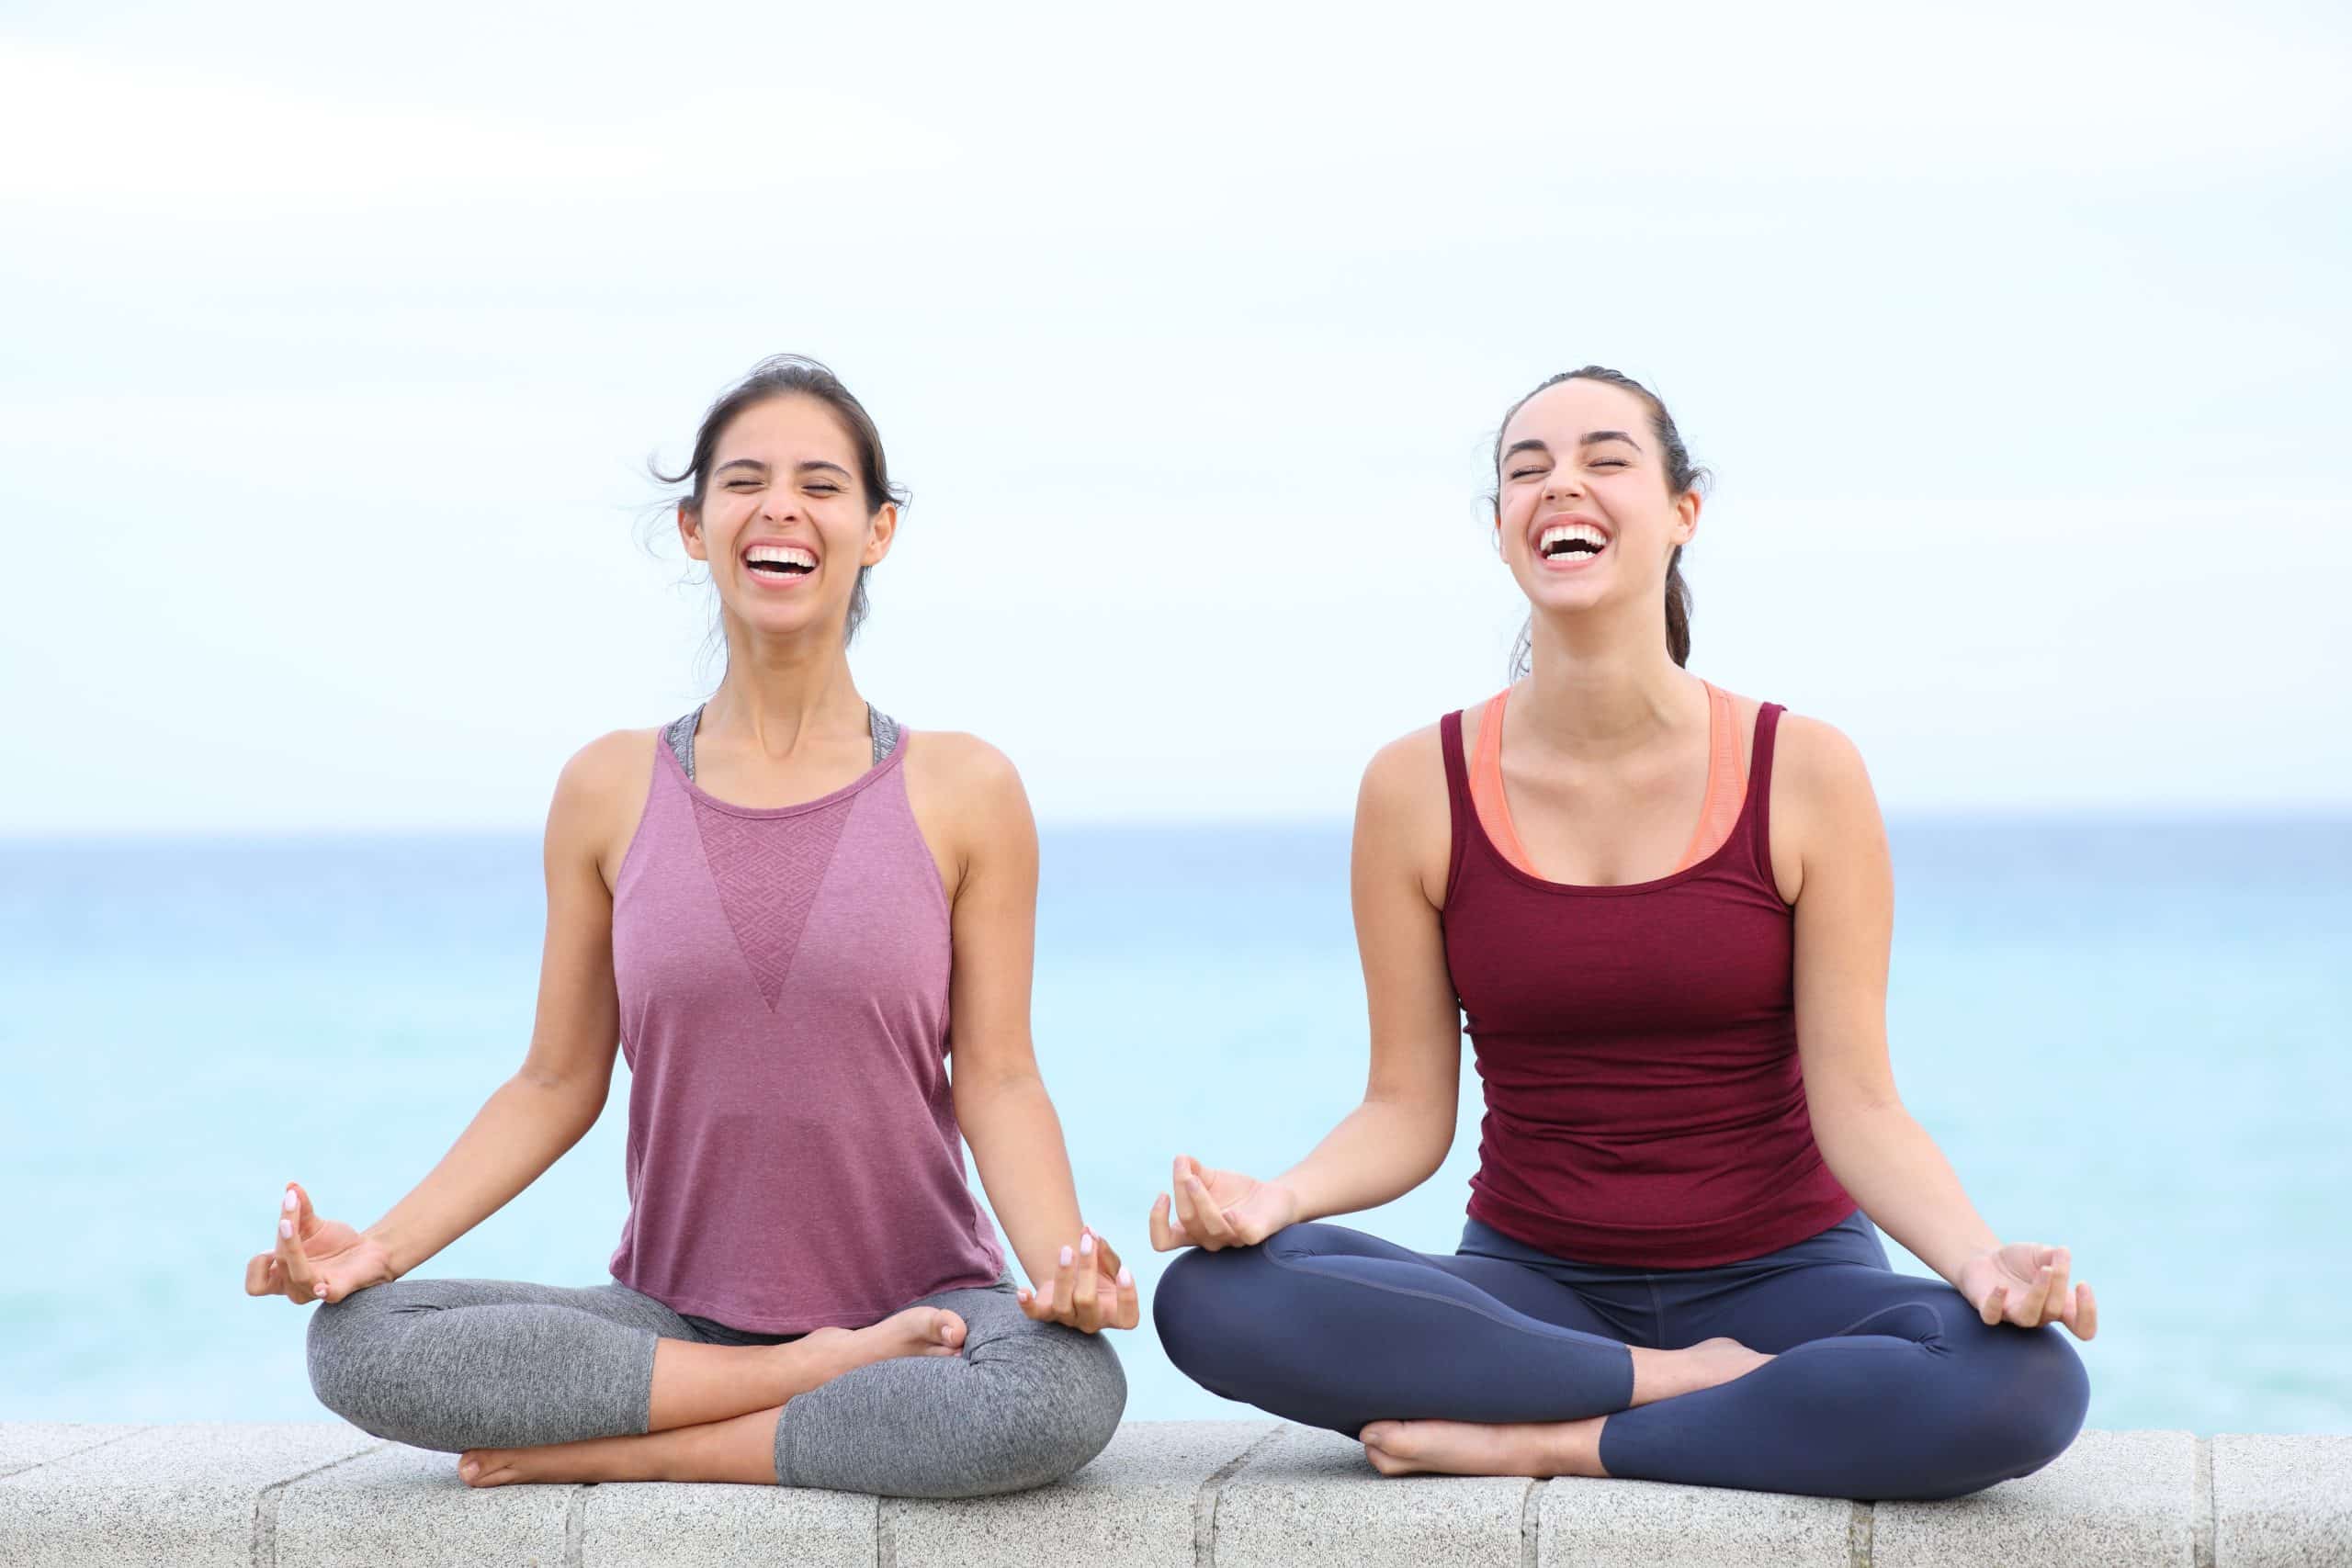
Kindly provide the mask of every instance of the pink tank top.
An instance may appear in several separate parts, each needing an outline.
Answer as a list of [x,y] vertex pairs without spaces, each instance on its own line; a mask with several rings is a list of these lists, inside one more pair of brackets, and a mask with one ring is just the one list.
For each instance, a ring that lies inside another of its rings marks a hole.
[[649,799],[614,889],[613,948],[623,1049],[633,1074],[626,1155],[630,1213],[610,1268],[614,1279],[684,1312],[751,1332],[789,1335],[825,1325],[865,1325],[932,1292],[996,1282],[1004,1268],[994,1231],[967,1186],[947,1077],[950,921],[941,878],[908,802],[901,768],[906,744],[842,790],[795,807],[753,809],[719,801],[690,781],[669,748],[657,740]]

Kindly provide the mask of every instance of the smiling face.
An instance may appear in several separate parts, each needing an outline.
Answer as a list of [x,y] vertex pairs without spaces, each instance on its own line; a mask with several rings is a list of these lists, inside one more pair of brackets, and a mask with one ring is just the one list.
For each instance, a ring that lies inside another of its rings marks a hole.
[[882,560],[895,533],[898,508],[889,502],[869,510],[856,444],[840,418],[818,398],[790,393],[753,402],[733,416],[714,442],[700,500],[680,504],[679,525],[688,557],[708,562],[714,585],[730,616],[769,636],[794,636],[824,626],[838,636],[845,626],[859,571]]
[[1672,551],[1693,536],[1701,503],[1696,491],[1674,493],[1650,409],[1636,392],[1581,377],[1559,382],[1529,397],[1512,415],[1500,436],[1496,513],[1500,552],[1537,612],[1580,612],[1606,604],[1637,602],[1653,611],[1661,601]]

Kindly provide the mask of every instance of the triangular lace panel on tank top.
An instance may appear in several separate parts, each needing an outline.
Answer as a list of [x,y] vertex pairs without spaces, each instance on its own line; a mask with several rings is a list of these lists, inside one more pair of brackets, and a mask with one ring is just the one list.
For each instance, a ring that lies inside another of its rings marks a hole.
[[741,818],[714,807],[698,796],[693,799],[697,828],[720,903],[760,992],[771,1011],[777,1006],[810,911],[856,797],[786,818]]
[[[809,915],[856,796],[783,818],[741,818],[712,806],[699,795],[689,795],[707,863],[740,950],[769,1010],[777,1006]],[[702,709],[698,708],[664,728],[663,737],[690,782],[695,773],[693,742]],[[876,767],[896,750],[900,733],[896,722],[868,705]]]

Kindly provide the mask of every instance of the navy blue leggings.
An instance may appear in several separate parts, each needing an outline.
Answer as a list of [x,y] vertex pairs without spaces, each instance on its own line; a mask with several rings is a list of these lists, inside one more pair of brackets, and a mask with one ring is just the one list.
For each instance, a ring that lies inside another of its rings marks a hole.
[[[1171,1263],[1154,1293],[1154,1323],[1171,1361],[1211,1392],[1352,1437],[1375,1419],[1441,1418],[1480,1423],[1546,1422],[1605,1416],[1600,1458],[1611,1475],[1863,1500],[1958,1496],[2039,1469],[2068,1447],[2083,1422],[2089,1390],[2082,1363],[2057,1330],[1984,1325],[1961,1295],[1942,1281],[1892,1273],[1873,1226],[1859,1213],[1813,1237],[1765,1257],[1705,1269],[1641,1270],[1564,1262],[1470,1221],[1456,1256],[1418,1254],[1339,1225],[1294,1224],[1255,1247],[1189,1253]],[[1676,1349],[1723,1336],[1777,1359],[1731,1383],[1627,1409],[1634,1377],[1628,1346]]]

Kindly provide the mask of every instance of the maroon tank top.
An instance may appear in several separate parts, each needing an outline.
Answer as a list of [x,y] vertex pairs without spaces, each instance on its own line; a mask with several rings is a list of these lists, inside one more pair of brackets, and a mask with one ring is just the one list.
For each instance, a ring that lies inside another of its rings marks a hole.
[[1452,818],[1451,869],[1442,917],[1447,962],[1466,1021],[1487,1106],[1469,1215],[1506,1235],[1565,1259],[1637,1268],[1701,1268],[1758,1257],[1793,1244],[1849,1216],[1857,1207],[1823,1162],[1810,1129],[1793,1022],[1793,911],[1780,897],[1769,860],[1769,799],[1779,705],[1759,709],[1746,796],[1729,837],[1713,854],[1664,879],[1611,887],[1552,884],[1513,867],[1484,833],[1469,791],[1459,711],[1441,722]]

